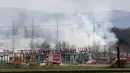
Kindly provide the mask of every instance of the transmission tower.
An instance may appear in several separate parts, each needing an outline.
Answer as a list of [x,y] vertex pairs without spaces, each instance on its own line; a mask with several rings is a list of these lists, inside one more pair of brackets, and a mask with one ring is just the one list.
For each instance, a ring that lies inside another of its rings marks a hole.
[[16,30],[14,22],[14,20],[12,20],[12,50],[14,53],[15,47],[15,40]]
[[32,34],[31,45],[33,50],[35,50],[34,43],[34,19],[32,19]]

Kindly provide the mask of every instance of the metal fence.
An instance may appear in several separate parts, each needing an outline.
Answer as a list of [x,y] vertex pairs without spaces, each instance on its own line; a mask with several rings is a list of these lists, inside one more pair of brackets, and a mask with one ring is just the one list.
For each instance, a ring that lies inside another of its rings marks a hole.
[[94,52],[87,50],[89,49],[81,48],[75,49],[65,48],[67,49],[51,50],[52,49],[48,50],[43,49],[41,50],[20,50],[14,53],[15,52],[10,52],[7,50],[2,52],[0,56],[0,63],[2,64],[11,63],[15,61],[13,60],[19,59],[21,63],[36,62],[44,63],[42,62],[44,62],[46,58],[49,53],[56,54],[60,55],[61,57],[61,63],[64,64],[85,64],[90,60],[94,60],[98,63],[111,63],[109,62],[116,58],[116,54],[104,51],[105,52]]

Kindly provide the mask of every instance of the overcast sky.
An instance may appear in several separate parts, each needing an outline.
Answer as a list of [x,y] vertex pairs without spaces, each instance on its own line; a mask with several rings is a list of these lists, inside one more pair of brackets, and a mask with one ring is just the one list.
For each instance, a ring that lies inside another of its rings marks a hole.
[[[78,12],[80,15],[80,12],[86,12],[90,11],[97,12],[104,11],[117,10],[123,10],[130,11],[130,0],[0,0],[0,7],[10,7],[21,8],[34,10],[47,12],[51,13],[56,12],[64,12],[69,13]],[[89,25],[87,22],[83,25],[85,26],[82,31],[82,33],[80,32],[76,32],[78,31],[76,27],[74,30],[74,34],[69,30],[65,30],[66,32],[63,31],[64,34],[62,35],[62,39],[66,39],[70,41],[71,42],[80,44],[78,43],[82,44],[86,44],[87,43],[90,38],[86,35],[85,36],[86,30],[86,29],[90,28],[94,28],[93,27],[90,23]],[[107,13],[103,14],[103,12],[98,16],[97,15],[97,19],[103,20],[101,19],[104,18],[107,16]],[[105,30],[108,30],[106,29],[107,28],[103,29],[105,27],[101,27],[103,28],[100,28],[102,32],[109,36],[109,34],[106,34],[110,32]],[[22,22],[23,22],[21,18],[19,17],[18,19]],[[93,34],[89,37],[92,37],[93,39],[94,34]],[[109,24],[105,24],[105,26],[110,25],[111,23]],[[100,38],[102,37],[96,36],[96,38]],[[84,22],[89,20],[87,19],[85,19]],[[111,36],[110,38],[112,41],[112,36],[110,35]],[[114,35],[113,38],[115,39]],[[68,19],[67,23],[69,21]],[[61,22],[64,23],[66,22]],[[87,31],[89,32],[88,29]],[[42,22],[41,24],[43,24]],[[77,24],[79,24],[78,22]],[[53,34],[55,34],[54,32]],[[88,39],[86,39],[87,37]],[[86,43],[84,43],[85,41]],[[109,19],[109,16],[108,17]],[[24,18],[23,19],[24,21]],[[103,35],[104,37],[104,34]],[[74,37],[71,37],[72,36]]]
[[93,11],[106,11],[115,9],[118,10],[116,9],[121,10],[130,10],[130,0],[0,0],[0,7],[12,7],[23,8],[35,10],[47,12],[78,12]]

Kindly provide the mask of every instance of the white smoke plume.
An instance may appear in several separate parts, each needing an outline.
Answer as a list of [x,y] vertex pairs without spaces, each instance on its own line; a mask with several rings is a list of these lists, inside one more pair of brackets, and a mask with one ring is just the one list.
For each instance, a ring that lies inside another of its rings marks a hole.
[[[93,42],[97,42],[101,44],[102,45],[106,45],[106,40],[107,42],[110,41],[115,41],[117,40],[114,35],[113,33],[110,33],[110,29],[113,27],[111,23],[109,23],[97,24],[95,21],[95,25],[94,27],[92,21],[89,20],[87,16],[86,18],[85,15],[81,14],[77,14],[76,16],[72,16],[68,18],[70,19],[62,20],[59,19],[59,25],[58,23],[59,27],[59,41],[65,41],[69,42],[69,43],[77,46],[78,47],[82,47],[90,45],[93,45]],[[54,27],[49,27],[46,29],[44,29],[45,33],[47,31],[51,31],[47,33],[46,36],[49,34],[52,34],[49,36],[53,44],[55,40],[56,42],[57,36],[57,32],[56,28],[58,27],[54,26],[56,27],[52,26]],[[48,25],[55,24],[56,26],[56,21],[55,21],[48,23]],[[96,32],[93,31],[93,28],[95,28]],[[80,24],[79,22],[80,20]]]
[[[108,14],[109,13],[101,14],[100,14],[100,11],[103,13],[102,11],[109,10],[111,10],[111,0],[76,0],[53,0],[55,1],[49,0],[45,0],[43,1],[45,2],[40,2],[36,5],[41,5],[37,8],[39,9],[40,8],[49,13],[62,12],[66,14],[64,19],[59,18],[59,41],[66,41],[79,47],[83,47],[85,46],[92,45],[94,40],[102,45],[105,45],[106,43],[106,41],[115,41],[117,40],[114,35],[113,33],[110,33],[110,29],[113,27],[111,23],[111,22],[100,23],[96,23],[99,21],[104,22],[104,20],[103,19],[107,17],[108,19],[109,17],[107,16]],[[56,35],[57,33],[56,26],[52,26],[52,25],[56,25],[56,20],[51,19],[51,15],[47,17],[49,18],[47,19],[48,23],[41,22],[40,28],[41,26],[43,33],[40,34],[43,35],[43,40],[45,40],[49,41],[49,43],[55,44],[57,35]],[[25,21],[26,23],[26,14],[24,17],[24,13],[20,13],[20,15],[17,20],[19,24],[24,24]],[[91,20],[90,21],[89,16],[84,15],[83,13],[88,12],[88,11],[92,11],[93,12],[93,16],[90,17],[97,17],[96,18],[95,22]],[[39,1],[36,0],[32,6],[28,4],[26,4],[30,6],[28,7],[34,8],[34,4]],[[68,15],[69,13],[73,13],[76,12],[76,15]],[[93,32],[93,27],[95,27],[96,31],[97,32]],[[49,25],[49,27],[47,27],[43,24]],[[98,17],[98,13],[101,15],[103,16],[99,16]],[[93,22],[95,23],[95,26],[93,26]],[[45,16],[42,18],[47,18]],[[55,16],[53,15],[52,15],[53,18]],[[45,6],[41,6],[42,5],[46,5]],[[31,2],[30,2],[28,3],[33,3]],[[97,15],[96,12],[98,12]],[[96,20],[99,19],[98,21]],[[105,35],[105,40],[104,38]],[[42,4],[39,4],[40,3]],[[46,4],[43,4],[44,3]]]
[[[109,18],[107,19],[111,18],[107,16],[109,14],[106,12],[104,12],[105,13],[100,16],[98,16],[98,13],[101,15],[100,13],[101,10],[101,12],[102,14],[103,12],[102,11],[109,10],[111,10],[111,1],[109,1],[107,0],[107,4],[103,5],[101,5],[102,2],[106,2],[102,0],[101,4],[100,2],[96,3],[97,2],[93,3],[94,1],[95,0],[90,1],[86,0],[79,1],[81,0],[74,0],[76,1],[71,0],[71,3],[73,6],[72,14],[73,12],[77,12],[76,16],[72,15],[73,16],[69,15],[68,16],[66,19],[62,20],[59,19],[59,41],[66,41],[79,47],[83,47],[85,46],[92,45],[94,41],[95,41],[101,44],[102,45],[106,45],[106,43],[111,41],[116,42],[117,40],[114,34],[115,33],[110,33],[110,31],[113,26],[111,23],[112,22],[104,22],[103,18]],[[98,21],[103,23],[99,23],[96,21],[94,22],[95,26],[93,25],[93,21],[90,21],[88,16],[86,16],[82,13],[89,11],[87,10],[91,10],[93,13],[91,17],[96,17],[96,19],[100,19]],[[56,36],[57,30],[56,32],[56,27],[48,27],[50,28],[46,28],[48,29],[43,31],[49,31],[54,35],[50,36],[54,39],[51,39],[56,41]],[[55,24],[56,24],[56,21],[52,21],[54,22],[49,22],[48,25]],[[94,27],[96,31],[94,32],[93,33],[93,29]],[[67,25],[69,26],[62,26],[62,24]]]

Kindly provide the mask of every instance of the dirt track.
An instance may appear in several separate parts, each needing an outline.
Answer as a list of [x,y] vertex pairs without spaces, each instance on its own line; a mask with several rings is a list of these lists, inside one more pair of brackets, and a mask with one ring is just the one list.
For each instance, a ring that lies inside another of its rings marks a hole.
[[102,67],[100,68],[104,67],[108,67],[112,65],[110,64],[85,64],[73,65],[65,64],[61,66],[79,66],[92,67],[100,67],[98,68]]
[[82,66],[91,67],[108,67],[112,65],[110,64],[92,64],[94,65],[90,64],[81,64],[78,66]]

